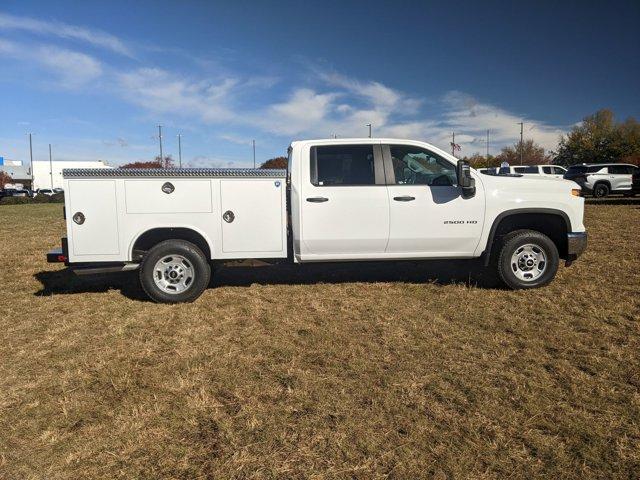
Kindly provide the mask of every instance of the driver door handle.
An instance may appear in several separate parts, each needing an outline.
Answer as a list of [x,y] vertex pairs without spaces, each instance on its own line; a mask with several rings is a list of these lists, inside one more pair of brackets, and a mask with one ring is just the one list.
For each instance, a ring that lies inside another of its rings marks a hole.
[[306,199],[306,201],[314,203],[318,203],[327,202],[329,199],[325,197],[310,197]]
[[396,201],[407,202],[415,200],[415,197],[411,196],[398,196],[392,198]]

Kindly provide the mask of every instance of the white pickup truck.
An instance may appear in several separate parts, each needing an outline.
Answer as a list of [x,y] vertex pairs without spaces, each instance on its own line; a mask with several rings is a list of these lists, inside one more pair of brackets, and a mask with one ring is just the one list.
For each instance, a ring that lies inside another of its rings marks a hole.
[[48,262],[63,262],[79,274],[138,269],[141,286],[153,301],[173,303],[195,300],[209,284],[212,263],[243,259],[263,259],[274,262],[316,262],[483,258],[485,266],[496,269],[502,281],[511,289],[546,286],[554,277],[562,258],[569,264],[585,250],[587,236],[583,222],[584,201],[575,182],[528,177],[480,175],[466,163],[429,144],[417,141],[367,138],[294,141],[288,149],[288,170],[236,169],[64,169],[66,233],[61,248],[48,253]]

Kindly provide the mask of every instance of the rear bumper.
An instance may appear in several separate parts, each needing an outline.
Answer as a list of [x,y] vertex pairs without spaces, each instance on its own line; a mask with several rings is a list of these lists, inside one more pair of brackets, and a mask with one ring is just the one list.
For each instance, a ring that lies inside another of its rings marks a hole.
[[128,271],[134,270],[139,267],[139,263],[109,262],[76,263],[70,264],[68,254],[68,246],[67,237],[61,239],[62,246],[48,252],[46,256],[48,263],[63,263],[74,271],[78,275],[86,275]]
[[572,232],[567,234],[567,260],[566,258],[568,264],[575,260],[586,250],[587,244],[587,232]]
[[53,250],[49,251],[46,256],[48,263],[64,263],[65,265],[69,265],[68,254],[68,245],[67,238],[63,237],[61,240],[61,247]]

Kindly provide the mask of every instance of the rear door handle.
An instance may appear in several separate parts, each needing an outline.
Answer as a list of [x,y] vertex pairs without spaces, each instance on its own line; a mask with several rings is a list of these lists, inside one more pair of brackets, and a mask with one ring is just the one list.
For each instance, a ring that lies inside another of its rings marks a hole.
[[396,201],[406,202],[415,200],[415,197],[411,196],[400,196],[392,198]]
[[327,202],[329,199],[325,197],[310,197],[306,199],[308,202],[317,203]]

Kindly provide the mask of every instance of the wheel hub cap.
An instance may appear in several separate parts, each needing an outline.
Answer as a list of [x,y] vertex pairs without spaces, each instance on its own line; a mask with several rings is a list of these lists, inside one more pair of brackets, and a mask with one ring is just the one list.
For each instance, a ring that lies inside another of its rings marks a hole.
[[174,294],[182,293],[192,285],[195,277],[193,265],[184,257],[180,255],[169,255],[160,259],[154,266],[154,281],[157,287],[165,293]]
[[511,258],[511,267],[513,272],[518,279],[529,282],[537,279],[545,272],[547,264],[545,251],[539,245],[533,244],[527,244],[517,248],[514,252]]

